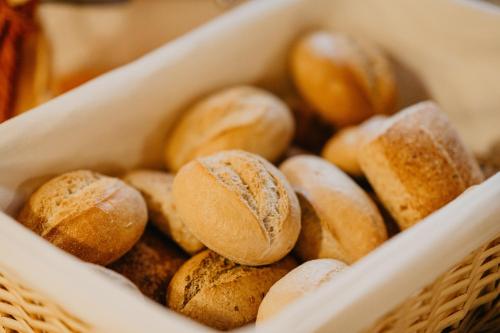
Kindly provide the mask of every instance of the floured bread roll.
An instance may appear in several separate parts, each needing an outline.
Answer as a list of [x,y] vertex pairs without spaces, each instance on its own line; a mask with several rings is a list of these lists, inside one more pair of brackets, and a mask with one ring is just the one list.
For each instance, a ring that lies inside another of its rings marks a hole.
[[401,229],[406,229],[452,200],[469,187],[482,181],[483,175],[476,161],[444,114],[431,102],[423,102],[407,108],[385,121],[360,150],[358,156],[361,167],[380,199],[397,221]]
[[174,310],[200,322],[220,330],[226,330],[233,329],[254,321],[261,301],[272,285],[296,266],[295,260],[289,256],[271,265],[255,267],[243,266],[235,263],[207,249],[191,258],[181,267],[172,280],[168,288],[168,307]]
[[325,160],[312,155],[303,155],[289,158],[279,167],[299,196],[302,215],[302,230],[295,248],[296,254],[304,260],[308,260],[320,258],[332,258],[351,263],[359,259],[374,249],[387,239],[387,232],[382,218],[376,206],[365,192],[358,185],[339,169]]
[[104,265],[111,263],[127,252],[137,241],[143,233],[147,220],[147,209],[144,200],[138,191],[116,178],[105,176],[88,170],[80,170],[66,173],[52,179],[43,185],[31,195],[18,217],[18,221],[60,248],[88,262]]
[[336,276],[348,267],[344,262],[331,259],[318,259],[306,262],[294,269],[273,285],[262,301],[259,308],[257,318],[257,323],[260,323],[276,315],[284,309],[285,307],[304,296],[316,290],[326,283],[332,280]]
[[358,150],[364,142],[370,135],[370,133],[376,130],[383,122],[388,117],[380,115],[372,117],[361,124],[357,126],[350,126],[342,129],[333,135],[325,145],[322,151],[321,156],[327,160],[340,168],[344,171],[354,176],[362,176],[362,171],[358,161]]
[[159,171],[151,170],[135,170],[126,174],[122,179],[142,193],[147,205],[150,219],[157,228],[168,236],[188,253],[193,254],[198,252],[205,248],[203,244],[190,232],[177,214],[172,193],[172,187],[174,175]]
[[387,114],[393,111],[396,98],[396,87],[394,77],[389,62],[379,49],[365,41],[352,38],[344,34],[324,31],[318,31],[306,35],[299,39],[291,51],[291,66],[292,78],[300,93],[317,111],[324,119],[332,124],[340,127],[359,123],[375,114]]
[[198,157],[210,155],[220,151],[232,149],[240,149],[257,154],[273,162],[281,156],[288,146],[292,138],[294,130],[294,122],[290,110],[282,101],[268,92],[261,89],[249,86],[236,86],[213,94],[203,99],[187,110],[173,130],[166,143],[165,158],[166,164],[169,169],[175,171],[188,162]]
[[285,178],[278,169],[259,156],[247,152],[232,150],[197,159],[184,166],[174,178],[173,192],[178,214],[189,229],[201,242],[214,251],[238,263],[246,265],[263,265],[275,262],[282,258],[293,248],[300,231],[300,210],[297,197]]

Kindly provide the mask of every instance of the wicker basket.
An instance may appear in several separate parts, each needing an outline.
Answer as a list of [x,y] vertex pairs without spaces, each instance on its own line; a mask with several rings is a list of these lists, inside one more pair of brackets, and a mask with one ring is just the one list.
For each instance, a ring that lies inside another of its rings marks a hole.
[[[492,109],[500,104],[500,97],[487,89],[467,91],[468,83],[459,80],[458,72],[432,62],[432,57],[401,44],[398,33],[418,35],[419,25],[402,25],[383,16],[383,5],[372,2],[313,0],[276,0],[253,2],[119,70],[114,71],[0,126],[0,208],[8,214],[0,213],[0,332],[127,332],[208,332],[212,331],[116,286],[86,268],[78,261],[26,230],[11,218],[29,193],[52,175],[77,168],[90,168],[110,174],[140,166],[161,166],[164,136],[177,116],[180,107],[212,89],[237,82],[269,82],[284,75],[285,51],[293,38],[302,30],[316,24],[362,33],[384,46],[401,59],[408,60],[423,77],[440,103],[448,109],[463,104],[463,108]],[[398,235],[358,262],[319,292],[311,294],[288,308],[280,316],[259,328],[259,332],[440,332],[472,332],[499,331],[500,258],[500,173],[481,184],[472,188],[448,205],[408,230]],[[399,17],[418,11],[419,6],[433,6],[433,15],[443,15],[456,10],[460,18],[473,20],[478,31],[500,26],[482,19],[478,14],[451,2],[384,0]],[[488,54],[492,49],[489,40],[477,38],[472,33],[460,35],[474,49],[486,52],[481,61],[499,64],[498,54]],[[457,94],[447,94],[446,86],[438,85],[444,78],[456,83]],[[446,40],[435,39],[433,46],[435,52],[447,52]],[[500,87],[500,78],[481,72],[487,82]],[[458,52],[450,66],[460,66],[467,61]],[[369,23],[365,15],[376,13],[380,20]],[[477,63],[467,68],[474,73]],[[253,61],[243,60],[251,53]]]
[[[497,332],[500,327],[500,236],[484,245],[437,279],[433,284],[425,288],[417,295],[409,299],[378,321],[368,332],[440,332],[446,328],[451,332]],[[17,332],[24,333],[44,332],[49,333],[79,333],[92,332],[91,326],[74,317],[48,298],[22,285],[17,277],[10,273],[0,263],[0,332],[5,333]]]

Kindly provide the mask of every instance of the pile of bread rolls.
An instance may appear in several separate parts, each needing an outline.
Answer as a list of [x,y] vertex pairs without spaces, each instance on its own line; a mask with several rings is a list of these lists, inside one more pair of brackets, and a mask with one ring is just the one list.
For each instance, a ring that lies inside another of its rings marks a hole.
[[[290,73],[301,105],[306,105],[316,119],[307,123],[307,132],[289,105],[268,91],[253,86],[234,86],[214,93],[198,101],[184,112],[166,139],[164,159],[167,170],[132,170],[119,179],[84,170],[69,172],[50,180],[33,193],[18,216],[20,222],[58,247],[85,261],[108,267],[129,279],[143,294],[175,311],[217,329],[226,330],[273,317],[292,302],[326,284],[388,239],[387,223],[393,218],[401,230],[407,229],[452,200],[469,187],[484,180],[479,166],[443,113],[431,102],[421,102],[392,115],[397,97],[396,84],[389,61],[375,46],[340,33],[320,31],[301,36],[290,50]],[[292,142],[300,142],[308,133],[315,138],[326,128],[334,134],[327,142],[321,142],[310,150],[321,151],[321,156],[313,155],[303,147],[291,147]]]

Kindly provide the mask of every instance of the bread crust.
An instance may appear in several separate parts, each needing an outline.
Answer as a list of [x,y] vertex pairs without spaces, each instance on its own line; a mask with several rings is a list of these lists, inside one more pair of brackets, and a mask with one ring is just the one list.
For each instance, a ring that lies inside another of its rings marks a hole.
[[134,246],[134,247],[121,258],[108,267],[114,271],[124,276],[134,283],[144,295],[161,304],[165,304],[166,300],[166,290],[169,283],[177,271],[186,260],[187,256],[180,251],[174,244],[164,237],[156,230],[152,228],[147,228],[140,240]]
[[263,158],[247,152],[232,150],[194,160],[182,168],[174,179],[173,193],[179,215],[194,235],[210,249],[238,263],[246,265],[263,265],[275,262],[282,258],[293,248],[300,231],[300,209],[297,197],[281,172]]
[[257,324],[261,323],[276,315],[284,309],[285,307],[306,295],[316,290],[326,283],[332,280],[336,276],[348,267],[344,262],[332,259],[317,259],[306,262],[295,268],[274,284],[264,298],[259,307],[257,318]]
[[376,206],[365,192],[358,185],[339,169],[325,160],[312,155],[300,155],[287,160],[281,165],[280,169],[301,198],[302,228],[295,250],[302,259],[307,260],[327,257],[351,263],[359,259],[374,249],[387,239],[387,232],[382,218]]
[[220,330],[227,330],[239,327],[254,321],[261,301],[272,285],[296,266],[295,260],[289,256],[276,263],[266,266],[253,267],[239,265],[209,250],[205,250],[193,257],[184,264],[175,275],[168,288],[168,307],[174,310],[200,322]]
[[174,175],[161,171],[141,169],[143,170],[135,170],[128,173],[122,179],[142,193],[147,205],[149,217],[153,224],[161,231],[168,236],[189,254],[194,254],[206,248],[189,230],[178,216],[173,198],[172,189]]
[[344,171],[351,175],[359,177],[363,175],[361,168],[358,161],[358,151],[365,141],[376,128],[382,125],[384,120],[388,118],[383,115],[377,115],[370,118],[359,125],[355,126],[350,126],[342,129],[333,135],[327,142],[323,148],[321,155],[323,158],[334,164]]
[[405,109],[387,120],[384,124],[360,149],[359,158],[360,164],[369,181],[384,204],[396,220],[402,229],[408,228],[454,199],[470,186],[480,183],[484,178],[474,156],[469,152],[456,131],[445,116],[433,102],[422,102]]
[[165,151],[165,161],[168,168],[173,171],[177,171],[181,166],[198,157],[210,155],[223,150],[240,149],[260,155],[271,161],[276,160],[287,148],[292,138],[294,130],[294,122],[290,110],[280,99],[261,89],[249,86],[236,86],[215,93],[198,102],[188,109],[172,131],[167,140]]
[[291,71],[294,82],[302,96],[310,103],[325,120],[336,126],[344,126],[356,124],[375,114],[387,114],[393,112],[396,99],[396,87],[394,77],[388,61],[382,53],[374,46],[362,40],[352,38],[344,34],[324,31],[318,31],[307,34],[298,40],[291,51]]
[[97,264],[106,265],[118,259],[134,245],[143,233],[147,220],[147,212],[145,203],[140,193],[117,178],[107,177],[85,169],[66,173],[54,178],[43,185],[33,193],[19,214],[18,219],[24,225],[60,248],[86,261]]

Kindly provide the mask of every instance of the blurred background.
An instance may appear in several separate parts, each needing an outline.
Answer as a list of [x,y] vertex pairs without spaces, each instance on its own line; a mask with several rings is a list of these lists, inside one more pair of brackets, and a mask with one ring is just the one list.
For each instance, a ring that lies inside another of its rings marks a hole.
[[[0,0],[0,122],[26,111],[87,81],[108,71],[132,61],[148,52],[239,5],[250,0]],[[500,5],[500,0],[455,0],[475,4]]]
[[26,111],[99,75],[133,60],[244,2],[243,0],[0,0],[0,122]]

